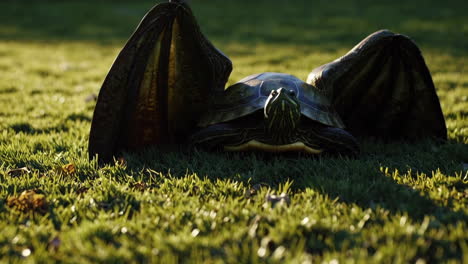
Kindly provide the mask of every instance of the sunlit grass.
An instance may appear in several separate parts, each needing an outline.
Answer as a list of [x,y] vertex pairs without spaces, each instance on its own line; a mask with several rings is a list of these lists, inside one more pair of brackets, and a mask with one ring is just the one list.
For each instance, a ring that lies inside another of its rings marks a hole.
[[[184,150],[172,153],[163,153],[153,149],[139,155],[129,155],[124,165],[118,163],[101,168],[87,158],[87,143],[95,96],[112,62],[142,16],[153,5],[152,1],[130,2],[121,1],[31,2],[9,1],[0,4],[0,178],[0,262],[30,261],[83,262],[173,262],[182,261],[233,262],[320,262],[324,261],[389,262],[403,263],[420,261],[466,263],[468,196],[468,51],[466,2],[448,1],[442,3],[378,1],[293,1],[223,1],[223,9],[210,0],[191,1],[193,8],[206,35],[233,60],[234,70],[228,84],[254,73],[268,71],[286,72],[304,79],[311,69],[339,57],[367,35],[383,27],[411,36],[421,48],[433,76],[447,123],[449,140],[445,145],[427,140],[413,144],[362,142],[362,154],[358,159],[290,157],[264,157],[260,155],[224,155]],[[34,190],[47,198],[47,212],[23,212],[8,203],[8,198],[17,197],[25,190]],[[290,204],[268,202],[268,195],[288,193]],[[26,166],[30,172],[17,176],[9,170]],[[72,163],[76,170],[68,173],[61,166]]]

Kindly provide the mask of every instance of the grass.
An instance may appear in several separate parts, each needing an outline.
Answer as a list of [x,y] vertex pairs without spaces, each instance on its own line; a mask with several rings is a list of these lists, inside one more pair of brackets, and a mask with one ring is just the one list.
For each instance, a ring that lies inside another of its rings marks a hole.
[[[192,1],[192,6],[204,32],[213,43],[231,57],[235,66],[229,84],[255,72],[274,71],[290,73],[304,79],[311,69],[340,56],[367,35],[383,27],[411,36],[420,46],[433,76],[447,123],[449,140],[444,144],[428,141],[405,143],[362,142],[362,154],[358,159],[291,157],[266,158],[261,155],[219,154],[185,150],[164,154],[155,148],[138,155],[127,155],[125,165],[119,162],[101,168],[87,158],[87,139],[94,106],[93,95],[97,93],[112,62],[142,16],[153,5],[154,1],[3,1],[0,5],[0,173],[0,263],[26,262],[115,263],[149,262],[268,263],[354,262],[411,263],[468,263],[468,63],[468,19],[465,14],[468,4],[460,0],[429,3],[419,0],[409,2],[395,1],[293,1],[223,1],[222,8],[211,0]],[[274,197],[284,192],[288,197]],[[23,167],[28,170],[11,171]]]

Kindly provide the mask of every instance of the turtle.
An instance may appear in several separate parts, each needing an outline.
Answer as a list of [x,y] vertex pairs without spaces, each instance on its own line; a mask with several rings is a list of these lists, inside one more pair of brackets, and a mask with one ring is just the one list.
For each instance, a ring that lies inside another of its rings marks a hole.
[[109,162],[123,152],[135,152],[153,146],[170,146],[174,145],[191,146],[209,150],[283,152],[300,152],[313,155],[329,153],[348,156],[359,154],[359,139],[374,138],[385,140],[415,140],[423,138],[447,139],[447,132],[443,115],[431,75],[419,48],[409,37],[386,30],[380,30],[366,37],[342,57],[313,69],[305,82],[290,74],[269,72],[251,75],[224,89],[232,70],[232,61],[204,36],[189,5],[183,1],[169,1],[155,6],[146,14],[115,60],[103,83],[98,96],[91,126],[88,149],[90,159],[97,157],[100,162]]
[[292,75],[281,73],[267,72],[249,76],[229,87],[219,98],[215,98],[215,103],[206,113],[202,115],[198,124],[201,129],[191,136],[190,143],[208,149],[221,149],[230,151],[301,152],[312,154],[329,153],[337,153],[345,155],[354,155],[358,153],[359,149],[356,139],[344,129],[344,124],[326,96],[313,86]]

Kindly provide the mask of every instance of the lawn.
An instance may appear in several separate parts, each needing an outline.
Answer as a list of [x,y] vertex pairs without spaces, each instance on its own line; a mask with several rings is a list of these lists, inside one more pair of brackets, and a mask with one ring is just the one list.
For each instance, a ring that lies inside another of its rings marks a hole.
[[233,60],[234,68],[228,84],[254,73],[269,71],[290,73],[304,80],[311,69],[339,57],[370,33],[383,28],[408,35],[420,46],[434,80],[448,128],[448,141],[443,143],[426,140],[414,143],[361,141],[362,153],[355,159],[335,157],[265,157],[259,154],[222,154],[183,149],[168,153],[152,149],[137,155],[125,155],[125,161],[102,167],[88,160],[87,143],[96,95],[112,62],[142,17],[155,1],[87,1],[0,1],[0,188],[0,262],[129,263],[161,262],[252,263],[364,263],[468,263],[468,31],[467,2],[454,0],[434,2],[423,1],[367,0],[295,1],[261,0],[191,1],[191,5],[205,35]]

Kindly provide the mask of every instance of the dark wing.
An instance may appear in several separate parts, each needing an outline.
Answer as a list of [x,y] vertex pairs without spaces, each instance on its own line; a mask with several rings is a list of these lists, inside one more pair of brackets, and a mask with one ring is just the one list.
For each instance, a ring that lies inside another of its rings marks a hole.
[[200,115],[207,107],[207,100],[215,93],[224,91],[224,86],[232,69],[231,61],[211,44],[203,35],[190,9],[186,4],[172,2],[157,5],[147,13],[116,59],[102,85],[94,112],[89,141],[89,154],[92,159],[97,153],[100,161],[109,161],[122,150],[137,150],[149,145],[183,143],[197,122]]
[[307,82],[324,91],[331,99],[332,103],[343,120],[347,128],[353,135],[363,137],[370,136],[385,139],[414,139],[424,137],[433,137],[446,139],[447,133],[444,118],[431,76],[419,49],[414,42],[405,36],[383,30],[372,34],[363,40],[344,56],[330,63],[321,66],[313,70],[309,76]]

